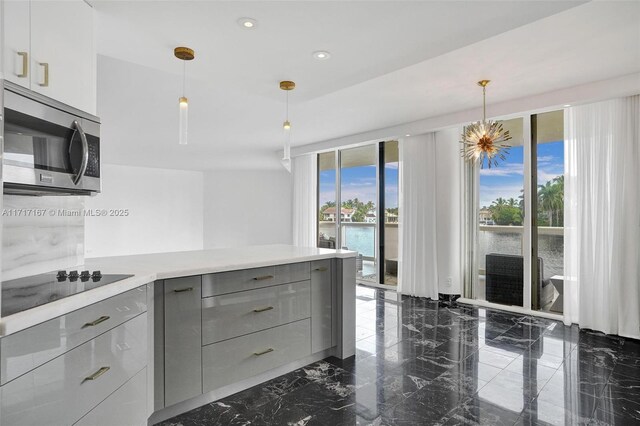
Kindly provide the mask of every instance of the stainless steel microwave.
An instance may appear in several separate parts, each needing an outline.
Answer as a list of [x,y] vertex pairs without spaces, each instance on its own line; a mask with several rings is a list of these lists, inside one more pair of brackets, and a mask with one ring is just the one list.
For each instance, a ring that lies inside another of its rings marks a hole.
[[5,194],[30,195],[92,195],[101,191],[100,170],[100,122],[98,118],[54,100],[5,81],[4,86],[4,141],[2,174]]

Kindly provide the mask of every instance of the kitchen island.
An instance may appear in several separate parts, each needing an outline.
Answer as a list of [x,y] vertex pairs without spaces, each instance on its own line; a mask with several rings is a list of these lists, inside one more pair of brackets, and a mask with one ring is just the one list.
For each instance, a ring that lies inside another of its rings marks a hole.
[[[238,248],[126,256],[86,260],[85,268],[116,274],[133,274],[132,277],[3,318],[0,357],[2,361],[2,420],[25,419],[21,423],[36,424],[54,410],[61,422],[92,424],[104,422],[104,417],[119,415],[118,420],[140,423],[143,418],[153,423],[242,390],[331,355],[346,358],[355,355],[355,252],[277,245]],[[46,389],[32,385],[41,377],[52,377],[49,364],[68,369],[75,359],[105,359],[101,364],[83,366],[79,376],[55,375],[53,386]],[[65,401],[66,395],[92,393],[90,386],[104,387],[98,398],[88,398],[79,405],[75,399]],[[46,338],[46,348],[26,345],[37,335],[59,336]],[[109,352],[107,357],[91,353],[91,349]],[[75,404],[73,411],[55,407],[60,407]],[[42,395],[51,391],[58,395]]]

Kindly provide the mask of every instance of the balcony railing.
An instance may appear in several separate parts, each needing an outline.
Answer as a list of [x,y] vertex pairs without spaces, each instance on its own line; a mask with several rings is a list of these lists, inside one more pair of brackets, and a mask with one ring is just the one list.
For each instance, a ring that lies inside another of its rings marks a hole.
[[[342,222],[340,231],[341,235],[341,247],[347,247],[351,250],[357,251],[362,254],[365,260],[374,260],[375,258],[377,240],[376,231],[377,223],[357,222]],[[389,259],[398,259],[398,223],[386,223],[384,228],[385,230],[385,257]],[[336,223],[331,221],[321,221],[319,224],[319,232],[336,241]]]
[[[485,258],[486,254],[493,253],[522,255],[523,239],[523,234],[524,228],[520,226],[479,225],[479,236],[478,267],[480,276],[485,274]],[[563,275],[564,245],[564,227],[538,227],[538,255],[544,260],[544,274],[546,278],[555,275]]]

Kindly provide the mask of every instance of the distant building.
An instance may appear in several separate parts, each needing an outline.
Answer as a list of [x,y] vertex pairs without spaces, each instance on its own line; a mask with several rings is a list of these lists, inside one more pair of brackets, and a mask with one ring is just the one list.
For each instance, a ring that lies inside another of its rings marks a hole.
[[375,210],[371,210],[366,213],[365,220],[366,223],[376,223],[377,216]]
[[386,219],[386,223],[398,223],[398,216],[397,214],[386,211],[385,214]]
[[[323,221],[329,221],[336,222],[336,214],[337,210],[336,207],[330,207],[325,209],[323,213]],[[341,208],[341,214],[340,218],[342,222],[352,222],[352,216],[355,211],[354,209],[345,208]]]
[[482,225],[493,225],[494,223],[491,211],[487,208],[483,208],[479,210],[479,224]]

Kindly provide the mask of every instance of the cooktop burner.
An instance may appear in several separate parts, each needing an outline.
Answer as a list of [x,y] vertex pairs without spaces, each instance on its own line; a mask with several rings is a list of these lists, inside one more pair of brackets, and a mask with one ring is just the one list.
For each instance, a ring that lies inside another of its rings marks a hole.
[[2,283],[1,315],[4,317],[57,300],[131,277],[133,275],[117,274],[103,274],[99,271],[74,271],[58,271],[6,281]]

